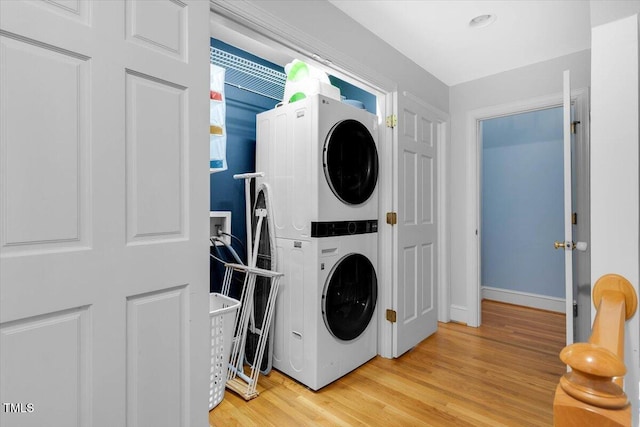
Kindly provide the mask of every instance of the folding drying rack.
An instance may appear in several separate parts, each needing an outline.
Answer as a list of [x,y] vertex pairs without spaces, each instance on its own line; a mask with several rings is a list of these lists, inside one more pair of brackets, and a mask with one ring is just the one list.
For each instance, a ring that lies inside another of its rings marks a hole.
[[[221,293],[228,296],[234,274],[244,274],[244,281],[240,299],[241,307],[236,314],[236,329],[233,339],[227,375],[226,387],[241,395],[246,401],[259,396],[256,389],[261,364],[268,341],[268,337],[275,307],[275,303],[282,274],[277,272],[256,267],[261,234],[264,223],[270,216],[268,202],[266,207],[252,211],[251,194],[251,180],[265,176],[261,171],[256,173],[237,174],[232,177],[236,179],[245,181],[245,197],[247,236],[247,266],[241,264],[231,263],[225,264],[225,272]],[[254,296],[257,277],[267,278],[270,284],[261,324],[255,321]],[[244,364],[246,356],[245,351],[248,328],[254,336],[258,337],[253,360],[248,360],[249,365],[246,374]],[[252,231],[252,218],[254,214],[256,219],[255,231]],[[273,234],[273,224],[268,229]],[[267,193],[268,187],[263,190]],[[259,329],[256,324],[262,325]]]
[[[236,314],[236,329],[233,339],[227,375],[226,387],[241,395],[246,401],[259,396],[256,388],[261,364],[274,311],[276,298],[282,273],[238,264],[225,264],[225,273],[222,290],[222,295],[228,295],[234,273],[239,274],[245,274],[241,297],[241,308]],[[250,316],[253,311],[253,299],[256,279],[258,276],[269,278],[271,284],[263,319],[259,329],[254,327],[252,332],[259,335],[257,349],[253,361],[249,361],[248,375],[245,371],[244,362],[246,339]]]

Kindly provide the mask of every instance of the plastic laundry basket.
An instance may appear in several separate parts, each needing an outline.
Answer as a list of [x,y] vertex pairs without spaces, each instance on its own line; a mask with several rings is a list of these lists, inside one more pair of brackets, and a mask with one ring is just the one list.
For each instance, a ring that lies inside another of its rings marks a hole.
[[209,411],[221,402],[224,396],[228,366],[235,326],[236,317],[236,313],[240,305],[238,300],[223,295],[218,293],[210,293],[210,300],[211,353],[210,379],[209,402]]

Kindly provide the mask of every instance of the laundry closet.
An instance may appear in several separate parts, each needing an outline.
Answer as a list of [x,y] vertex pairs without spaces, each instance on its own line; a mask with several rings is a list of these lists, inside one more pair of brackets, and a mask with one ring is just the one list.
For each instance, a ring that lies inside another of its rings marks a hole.
[[[275,269],[284,274],[277,297],[272,331],[263,367],[268,371],[271,366],[315,390],[319,389],[361,365],[377,355],[378,317],[378,175],[379,171],[378,144],[379,121],[375,96],[333,76],[318,90],[285,94],[286,77],[283,68],[213,38],[211,44],[212,64],[225,69],[224,95],[225,115],[221,128],[225,137],[224,166],[214,171],[212,158],[211,189],[211,212],[230,222],[225,228],[234,237],[227,240],[241,259],[246,262],[245,248],[247,243],[244,182],[233,179],[233,175],[259,171],[265,174],[256,180],[251,198],[261,189],[267,188],[273,223]],[[213,260],[211,271],[211,291],[219,290],[221,283],[221,262]],[[224,248],[213,247],[219,258],[225,262]],[[212,220],[212,234],[221,228],[219,223]]]

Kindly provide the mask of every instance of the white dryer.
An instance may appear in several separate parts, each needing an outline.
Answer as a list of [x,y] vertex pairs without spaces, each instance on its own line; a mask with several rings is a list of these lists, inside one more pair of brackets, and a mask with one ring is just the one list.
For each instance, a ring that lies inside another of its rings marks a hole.
[[273,352],[273,367],[313,389],[317,390],[355,369],[377,355],[377,323],[376,306],[378,290],[376,269],[377,261],[377,233],[370,232],[351,236],[334,236],[310,240],[276,239],[278,255],[284,275],[276,304]]
[[[260,181],[269,183],[272,190],[272,200],[276,236],[281,238],[304,239],[326,235],[329,225],[341,221],[354,223],[376,219],[378,215],[378,196],[377,192],[378,170],[377,137],[378,130],[377,117],[366,111],[321,95],[314,96],[264,112],[257,117],[256,169],[266,174]],[[357,226],[351,225],[352,234],[356,234],[362,229],[363,223]],[[317,228],[318,235],[314,235],[313,227]]]

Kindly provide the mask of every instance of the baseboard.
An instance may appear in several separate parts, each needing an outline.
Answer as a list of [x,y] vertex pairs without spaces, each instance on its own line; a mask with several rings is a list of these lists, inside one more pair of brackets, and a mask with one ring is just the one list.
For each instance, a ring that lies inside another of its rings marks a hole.
[[[565,299],[523,292],[483,286],[481,289],[482,298],[512,304],[550,311],[564,313],[566,312]],[[453,308],[452,310],[452,318],[453,316]]]
[[450,307],[450,321],[457,322],[467,324],[468,322],[468,317],[467,308],[463,306],[453,305],[453,303]]

